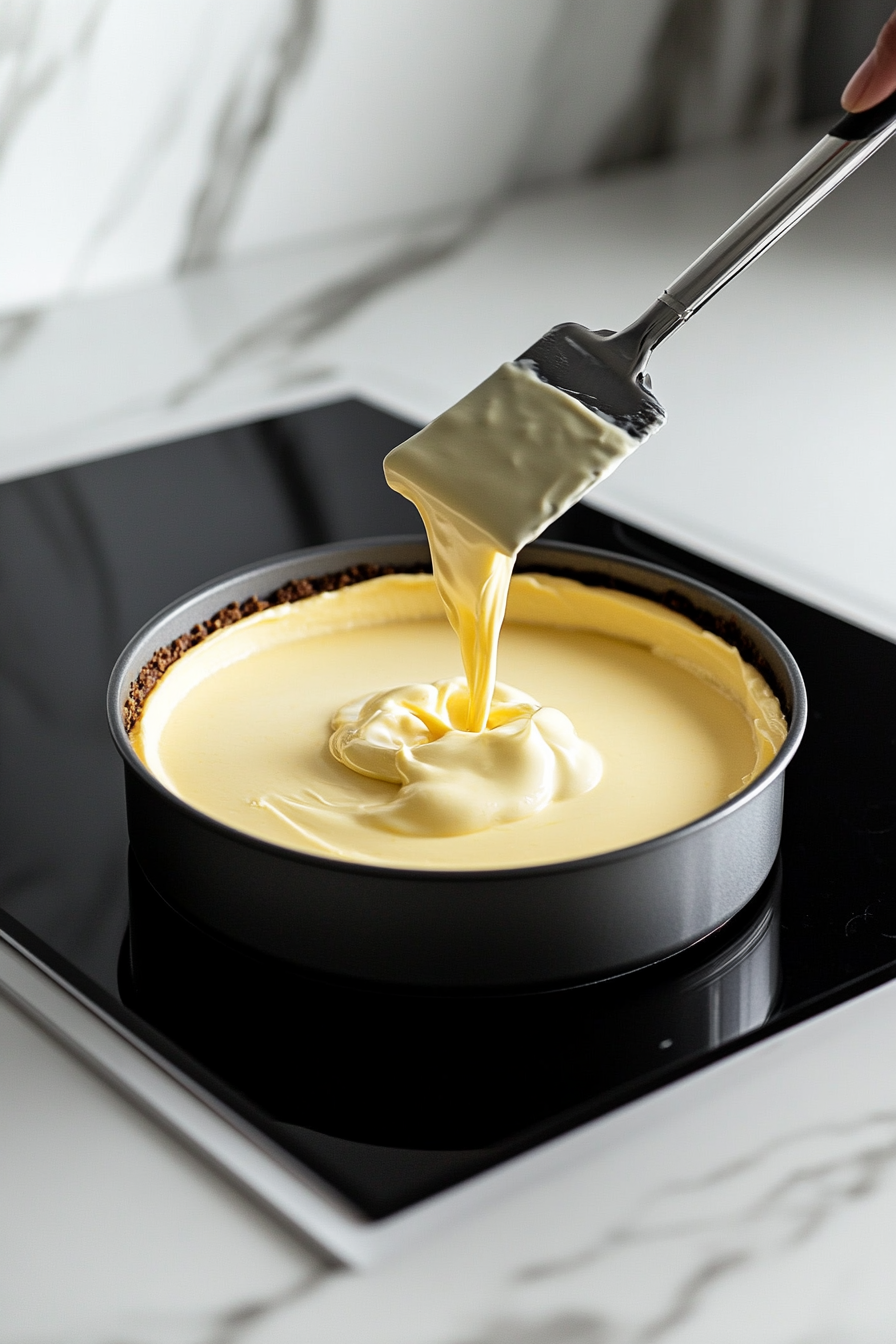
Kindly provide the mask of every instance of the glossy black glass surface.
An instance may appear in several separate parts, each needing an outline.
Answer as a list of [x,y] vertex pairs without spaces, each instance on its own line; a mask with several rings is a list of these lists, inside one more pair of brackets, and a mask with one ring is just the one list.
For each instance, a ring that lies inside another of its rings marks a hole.
[[129,882],[121,768],[104,721],[104,689],[117,654],[136,629],[166,603],[217,574],[294,547],[420,529],[414,510],[382,482],[381,457],[415,428],[359,402],[346,403],[129,453],[0,486],[0,589],[4,626],[0,650],[0,925],[374,1217],[389,1213],[743,1044],[896,974],[896,646],[587,508],[577,506],[549,535],[663,563],[711,583],[751,608],[784,638],[802,667],[809,693],[810,728],[787,777],[783,850],[767,886],[732,924],[669,962],[605,984],[539,995],[409,995],[299,977],[195,929],[165,905],[132,865],[129,888],[140,951],[132,963],[127,935]]

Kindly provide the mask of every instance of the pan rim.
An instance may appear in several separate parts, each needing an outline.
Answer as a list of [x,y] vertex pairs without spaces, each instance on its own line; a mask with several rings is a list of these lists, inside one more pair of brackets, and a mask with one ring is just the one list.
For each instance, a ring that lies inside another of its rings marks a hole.
[[[204,596],[215,602],[214,594],[293,562],[304,564],[317,557],[351,554],[351,563],[362,563],[364,550],[415,546],[427,550],[423,534],[405,534],[338,542],[287,552],[229,572],[194,588],[158,612],[135,633],[117,659],[108,684],[106,710],[112,738],[124,764],[169,805],[173,804],[195,825],[275,857],[349,875],[375,875],[391,881],[453,883],[460,881],[503,882],[576,872],[628,862],[681,841],[735,813],[772,784],[786,769],[804,736],[808,715],[806,687],[796,659],[775,631],[741,603],[708,584],[663,565],[604,549],[572,543],[536,540],[521,551],[522,558],[546,551],[620,564],[632,570],[645,572],[710,598],[771,646],[785,671],[791,703],[788,715],[788,735],[777,755],[748,786],[707,813],[678,828],[625,847],[560,862],[497,868],[445,869],[398,867],[329,857],[273,843],[221,822],[180,798],[152,774],[138,756],[125,729],[121,711],[135,659],[152,634]],[[160,646],[161,636],[149,652]]]

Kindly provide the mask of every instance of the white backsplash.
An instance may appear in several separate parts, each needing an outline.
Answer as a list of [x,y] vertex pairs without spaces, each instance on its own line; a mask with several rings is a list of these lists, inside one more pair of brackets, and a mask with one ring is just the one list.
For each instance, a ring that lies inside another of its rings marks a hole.
[[[448,220],[523,183],[576,175],[596,163],[653,152],[657,118],[668,128],[662,149],[785,121],[791,115],[805,0],[591,0],[212,0],[0,0],[0,312],[19,313],[88,292],[165,277],[235,255],[427,218]],[[750,93],[762,80],[769,91],[757,115],[750,112]]]

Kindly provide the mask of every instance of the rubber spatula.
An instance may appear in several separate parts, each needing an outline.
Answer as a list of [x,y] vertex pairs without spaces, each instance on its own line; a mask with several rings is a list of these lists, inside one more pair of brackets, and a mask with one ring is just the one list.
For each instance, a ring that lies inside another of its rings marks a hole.
[[[385,459],[387,477],[393,486],[418,502],[419,493],[444,499],[469,516],[471,498],[480,515],[473,520],[509,554],[537,534],[665,422],[665,413],[644,371],[651,352],[778,239],[896,133],[896,91],[872,109],[845,115],[804,157],[663,292],[660,298],[637,320],[621,331],[594,331],[572,322],[558,326]],[[500,520],[491,504],[497,476],[508,484],[507,471],[530,482],[529,498],[521,500],[518,519],[506,517],[507,495]],[[496,432],[496,423],[509,399],[520,407],[513,435]],[[538,522],[524,527],[523,517],[540,500]],[[476,478],[459,481],[459,471]],[[472,441],[479,447],[474,456],[469,451]]]

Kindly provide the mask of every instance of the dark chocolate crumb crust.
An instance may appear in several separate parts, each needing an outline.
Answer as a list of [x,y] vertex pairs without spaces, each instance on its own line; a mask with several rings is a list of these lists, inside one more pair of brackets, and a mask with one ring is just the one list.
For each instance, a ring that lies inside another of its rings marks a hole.
[[297,602],[320,593],[333,591],[378,577],[392,574],[431,572],[431,566],[422,563],[408,566],[361,564],[333,573],[290,581],[265,597],[252,596],[241,603],[233,602],[173,641],[155,652],[132,683],[122,711],[125,730],[130,735],[137,723],[148,695],[164,673],[189,650],[217,631],[233,624],[245,617],[278,605]]

